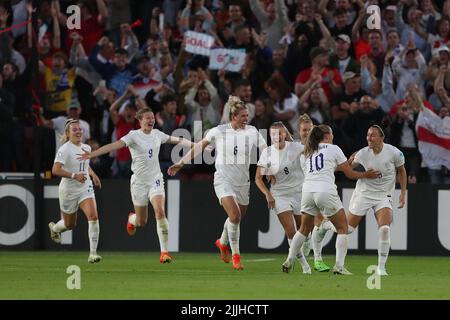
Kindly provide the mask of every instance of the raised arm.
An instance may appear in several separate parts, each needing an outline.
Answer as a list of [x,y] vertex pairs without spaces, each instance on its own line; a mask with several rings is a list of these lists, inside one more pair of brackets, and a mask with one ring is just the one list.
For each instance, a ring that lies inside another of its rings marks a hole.
[[105,22],[108,16],[108,11],[105,3],[104,0],[96,0],[97,7],[99,14],[98,19],[98,23],[103,25]]
[[185,156],[176,163],[173,165],[168,169],[168,173],[170,176],[174,176],[185,164],[189,162],[204,150],[209,143],[209,141],[205,139],[204,139],[193,145],[193,146]]
[[55,3],[59,1],[52,1],[51,6],[51,12],[53,24],[53,35],[52,44],[55,49],[60,49],[61,47],[61,37],[59,21],[59,6]]

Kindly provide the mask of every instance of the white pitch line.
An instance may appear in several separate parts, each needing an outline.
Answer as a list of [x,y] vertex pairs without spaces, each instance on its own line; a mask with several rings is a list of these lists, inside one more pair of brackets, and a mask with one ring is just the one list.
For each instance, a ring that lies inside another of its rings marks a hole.
[[274,261],[277,259],[273,258],[265,258],[261,259],[248,259],[250,260],[245,259],[244,261],[251,262],[263,262]]

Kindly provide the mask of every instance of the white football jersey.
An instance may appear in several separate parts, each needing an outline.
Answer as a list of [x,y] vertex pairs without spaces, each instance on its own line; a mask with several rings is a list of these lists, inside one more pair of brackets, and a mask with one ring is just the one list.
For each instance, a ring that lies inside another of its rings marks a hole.
[[332,144],[320,143],[317,151],[307,158],[306,159],[304,154],[301,155],[301,164],[305,177],[302,190],[304,192],[321,192],[335,194],[337,195],[337,188],[335,184],[335,179],[334,172],[337,166],[347,161],[347,159],[340,147]]
[[256,163],[256,147],[261,148],[266,145],[266,141],[254,126],[247,125],[244,129],[234,130],[230,123],[212,128],[206,135],[205,139],[215,147],[216,157],[215,162],[216,174],[226,179],[236,186],[241,186],[249,184],[249,167],[251,163]]
[[66,171],[70,173],[78,173],[83,172],[87,179],[83,184],[74,179],[62,177],[59,187],[64,189],[73,191],[74,193],[81,192],[90,187],[88,186],[92,186],[91,179],[89,175],[89,166],[90,160],[79,160],[77,159],[85,150],[89,152],[91,151],[91,147],[86,144],[80,144],[80,146],[77,146],[69,141],[61,146],[57,152],[54,161],[62,164],[62,168]]
[[367,170],[372,169],[380,172],[380,177],[375,179],[359,179],[357,182],[355,192],[363,193],[365,197],[382,198],[391,195],[395,188],[396,178],[396,168],[404,165],[405,161],[403,153],[396,147],[386,143],[385,142],[380,154],[374,154],[373,150],[368,147],[366,147],[358,151],[355,156],[355,161],[363,166]]
[[276,183],[271,188],[271,192],[279,194],[282,193],[301,192],[304,176],[303,172],[301,168],[300,157],[304,149],[303,143],[286,141],[285,147],[281,150],[277,149],[274,145],[264,149],[258,162],[258,166],[267,169],[267,174],[275,175]]
[[161,174],[159,158],[160,145],[168,140],[170,136],[156,129],[152,129],[149,135],[140,130],[131,130],[128,134],[121,138],[121,139],[129,149],[131,154],[132,160],[131,170],[132,170],[136,179],[150,183],[156,176]]

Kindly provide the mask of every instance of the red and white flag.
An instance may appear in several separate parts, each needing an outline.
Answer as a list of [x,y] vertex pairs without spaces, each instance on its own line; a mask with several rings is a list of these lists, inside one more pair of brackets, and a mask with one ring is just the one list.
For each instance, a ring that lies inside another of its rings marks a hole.
[[419,114],[416,124],[416,129],[417,133],[419,150],[422,155],[423,163],[428,167],[444,166],[450,169],[450,117],[441,118],[432,111],[427,108],[422,108]]

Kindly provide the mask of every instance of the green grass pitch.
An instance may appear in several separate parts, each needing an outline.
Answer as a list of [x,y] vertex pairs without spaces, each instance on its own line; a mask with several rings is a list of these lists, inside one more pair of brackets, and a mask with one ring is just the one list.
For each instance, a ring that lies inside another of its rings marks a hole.
[[[286,254],[243,254],[244,271],[240,272],[232,270],[232,265],[222,263],[218,253],[174,253],[175,263],[161,265],[159,261],[159,253],[134,253],[102,252],[103,262],[93,265],[87,264],[87,252],[63,252],[0,252],[0,299],[156,299],[160,300],[181,299],[193,300],[228,299],[236,300],[241,299],[257,300],[272,299],[302,300],[307,299],[450,299],[450,257],[420,257],[390,256],[386,267],[390,275],[381,279],[381,289],[369,290],[366,285],[369,275],[365,272],[369,265],[376,264],[377,258],[376,253],[371,256],[347,255],[346,265],[354,276],[339,276],[328,273],[315,272],[311,275],[303,275],[298,262],[292,273],[286,274],[281,272],[281,266]],[[67,279],[70,275],[65,272],[69,265],[78,265],[81,270],[81,290],[69,290],[66,286]],[[323,260],[332,266],[334,262],[334,256],[325,256]],[[312,267],[312,260],[309,256],[309,261]]]

